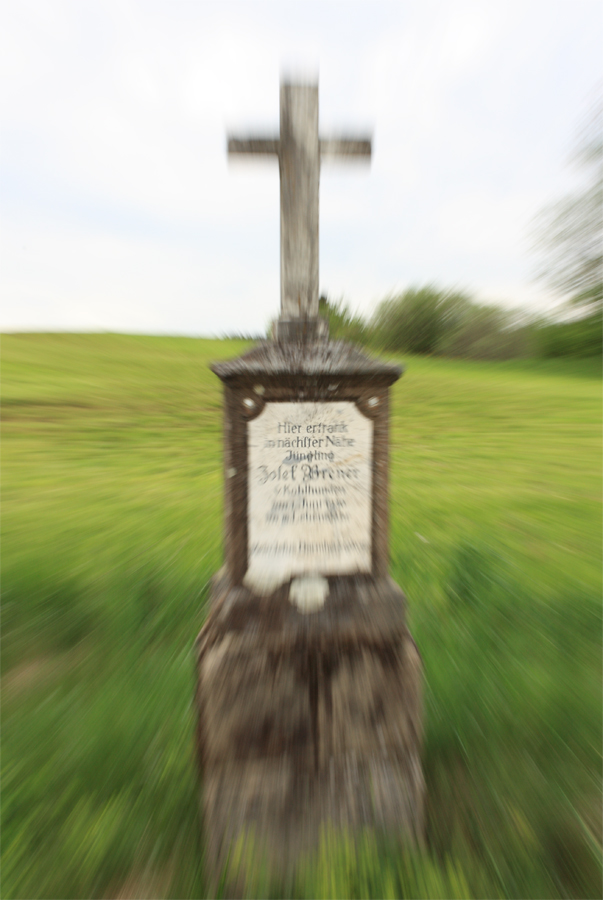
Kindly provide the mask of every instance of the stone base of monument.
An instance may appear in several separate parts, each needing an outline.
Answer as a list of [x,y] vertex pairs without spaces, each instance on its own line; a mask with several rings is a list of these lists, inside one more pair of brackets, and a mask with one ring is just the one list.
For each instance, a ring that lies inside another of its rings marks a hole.
[[[410,841],[420,840],[423,824],[423,780],[420,762],[421,728],[421,667],[418,653],[405,624],[405,596],[388,575],[388,457],[389,389],[402,373],[398,366],[370,358],[344,342],[309,340],[305,331],[300,337],[258,344],[243,356],[211,367],[224,383],[225,566],[213,583],[210,616],[198,639],[198,685],[199,743],[208,874],[213,883],[230,867],[229,893],[245,890],[245,874],[232,871],[240,859],[286,877],[319,846],[322,831],[381,829]],[[282,320],[285,339],[296,337],[288,320]]]
[[242,586],[233,588],[217,576],[213,585],[212,612],[198,639],[198,748],[202,779],[207,871],[210,882],[220,878],[234,858],[246,860],[241,871],[229,871],[229,883],[245,890],[245,865],[264,864],[273,875],[289,877],[301,861],[318,848],[321,832],[333,829],[353,833],[367,827],[387,831],[411,842],[422,840],[424,783],[420,761],[421,733],[421,665],[418,651],[404,623],[404,596],[392,579],[365,576],[329,577],[324,604],[313,612],[300,610],[298,598],[292,603],[290,583],[282,585],[269,596],[258,596]]

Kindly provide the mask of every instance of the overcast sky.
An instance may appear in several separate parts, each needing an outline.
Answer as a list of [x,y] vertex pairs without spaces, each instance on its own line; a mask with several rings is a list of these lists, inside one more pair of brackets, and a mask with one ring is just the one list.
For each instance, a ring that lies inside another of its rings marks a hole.
[[195,335],[262,331],[279,307],[279,187],[277,162],[227,163],[226,132],[278,133],[279,81],[283,72],[319,75],[321,132],[373,132],[373,158],[370,166],[330,163],[322,169],[320,204],[320,287],[334,298],[343,297],[353,310],[367,313],[387,294],[427,282],[470,289],[483,301],[546,308],[557,299],[533,282],[534,259],[530,256],[530,222],[539,209],[577,182],[567,163],[577,131],[602,82],[603,10],[600,0],[410,0],[406,2],[203,2],[199,0],[4,0],[0,42],[1,70],[2,329],[7,330],[102,330]]

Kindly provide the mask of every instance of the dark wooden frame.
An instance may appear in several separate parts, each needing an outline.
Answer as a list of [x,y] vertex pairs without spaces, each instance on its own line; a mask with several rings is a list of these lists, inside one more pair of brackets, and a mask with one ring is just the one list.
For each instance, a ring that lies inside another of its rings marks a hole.
[[[267,402],[330,402],[353,401],[363,415],[373,422],[371,561],[371,575],[375,578],[387,578],[389,560],[388,537],[388,456],[389,386],[394,379],[390,376],[364,375],[280,375],[255,373],[251,379],[248,374],[225,380],[224,408],[224,465],[225,487],[224,521],[225,539],[224,543],[226,574],[232,587],[241,585],[248,567],[248,462],[247,423],[258,416]],[[373,398],[377,399],[377,404],[369,405]]]

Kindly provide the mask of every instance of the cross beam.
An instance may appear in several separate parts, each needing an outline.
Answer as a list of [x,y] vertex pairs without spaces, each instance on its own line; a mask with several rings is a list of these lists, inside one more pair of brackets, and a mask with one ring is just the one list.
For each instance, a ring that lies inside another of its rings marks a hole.
[[371,157],[371,139],[338,137],[320,140],[318,128],[318,85],[282,83],[280,89],[280,137],[266,138],[253,137],[243,138],[228,137],[228,155],[247,154],[278,157],[280,174],[281,219],[281,320],[318,319],[319,285],[319,180],[321,159],[341,158],[349,160],[365,160]]

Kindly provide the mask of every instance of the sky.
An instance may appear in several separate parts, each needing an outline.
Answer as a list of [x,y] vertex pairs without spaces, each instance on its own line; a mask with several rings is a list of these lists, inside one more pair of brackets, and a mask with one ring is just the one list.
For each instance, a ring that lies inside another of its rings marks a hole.
[[283,76],[319,79],[321,133],[373,133],[372,164],[324,163],[320,191],[320,289],[334,299],[343,298],[352,311],[368,316],[384,297],[427,283],[471,291],[479,301],[535,311],[551,311],[562,299],[534,280],[533,221],[539,210],[579,184],[579,175],[568,164],[578,130],[602,85],[603,8],[598,0],[410,0],[406,2],[287,2],[175,0],[5,0],[0,41],[0,98],[1,330],[101,331],[193,335],[262,334],[280,306],[279,181],[276,161],[227,161],[226,134],[278,134],[280,81]]

